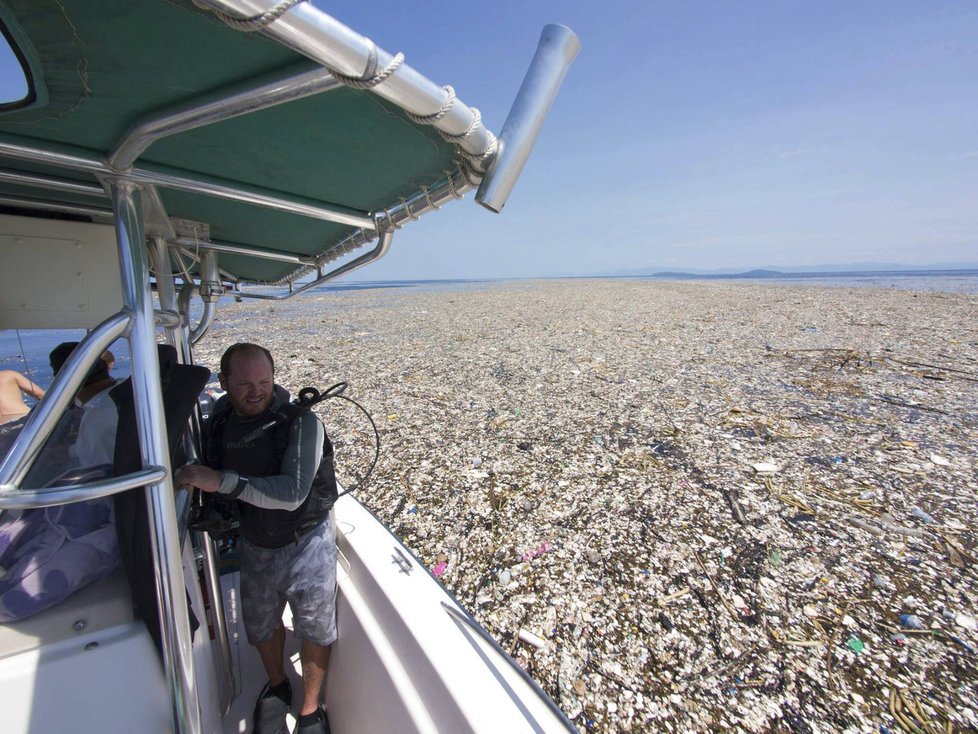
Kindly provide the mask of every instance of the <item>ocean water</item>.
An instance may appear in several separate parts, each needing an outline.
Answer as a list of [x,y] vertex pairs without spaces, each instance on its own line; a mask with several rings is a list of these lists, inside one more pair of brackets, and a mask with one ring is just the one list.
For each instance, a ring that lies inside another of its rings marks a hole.
[[[801,286],[876,288],[963,293],[978,293],[978,270],[926,271],[778,274],[766,273],[761,276],[749,274],[698,276],[624,276],[621,280],[719,280],[757,282]],[[84,337],[84,330],[59,331],[39,330],[0,330],[0,369],[14,369],[29,375],[35,382],[45,388],[49,386],[52,378],[46,355],[62,341],[77,341]],[[323,293],[337,294],[369,290],[392,289],[413,294],[481,290],[502,282],[519,282],[520,279],[446,279],[436,280],[357,281],[321,285],[295,298],[301,300],[306,294]],[[128,348],[125,340],[119,340],[110,348],[116,358],[113,376],[124,378],[130,374]],[[604,280],[617,278],[594,278]]]

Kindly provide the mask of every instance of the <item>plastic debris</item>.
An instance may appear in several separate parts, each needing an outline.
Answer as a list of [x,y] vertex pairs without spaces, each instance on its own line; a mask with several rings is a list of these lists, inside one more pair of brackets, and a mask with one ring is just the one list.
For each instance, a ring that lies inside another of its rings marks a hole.
[[917,615],[911,614],[900,614],[899,619],[901,626],[908,629],[923,630],[925,627],[921,619]]
[[901,647],[906,645],[908,641],[907,636],[902,633],[898,633],[890,636],[890,640],[896,645]]
[[536,558],[554,549],[553,546],[548,542],[545,541],[539,546],[529,551],[524,552],[520,556],[522,561],[526,562]]
[[435,565],[432,569],[432,573],[437,577],[444,575],[448,566],[448,562],[442,561]]
[[871,533],[878,536],[881,536],[885,534],[883,529],[871,524],[859,517],[855,516],[849,516],[848,521],[851,525]]
[[930,515],[926,512],[918,507],[913,507],[911,511],[911,515],[916,518],[927,524],[938,524],[936,520]]
[[932,463],[939,466],[949,466],[951,462],[944,457],[937,454],[931,454],[929,458]]
[[776,569],[780,568],[782,564],[783,556],[782,552],[779,550],[775,550],[770,553],[768,559],[771,566]]
[[955,623],[959,626],[970,631],[978,631],[978,623],[973,616],[963,613],[957,613],[954,617]]
[[963,648],[972,654],[977,654],[975,648],[970,645],[960,638],[954,635],[948,635],[948,638],[953,642],[959,646]]
[[500,585],[505,586],[509,584],[512,579],[512,574],[508,569],[504,569],[498,572],[497,578]]
[[542,638],[524,629],[520,629],[518,633],[519,639],[537,648],[542,650],[547,647],[547,642]]
[[846,644],[852,650],[857,653],[861,653],[865,647],[865,643],[853,634],[848,640]]
[[780,472],[780,467],[774,463],[768,462],[760,462],[752,465],[752,467],[758,474],[770,474]]
[[878,573],[874,573],[872,576],[873,585],[877,588],[883,590],[891,590],[893,586],[886,577]]

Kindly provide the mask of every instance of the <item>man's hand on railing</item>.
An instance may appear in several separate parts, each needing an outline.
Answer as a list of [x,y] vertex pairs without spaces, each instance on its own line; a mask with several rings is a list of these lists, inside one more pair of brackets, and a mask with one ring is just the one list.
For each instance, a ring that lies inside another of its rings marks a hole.
[[197,488],[204,492],[213,493],[218,491],[221,481],[221,476],[218,471],[198,464],[186,464],[178,469],[174,476],[175,487],[189,486]]

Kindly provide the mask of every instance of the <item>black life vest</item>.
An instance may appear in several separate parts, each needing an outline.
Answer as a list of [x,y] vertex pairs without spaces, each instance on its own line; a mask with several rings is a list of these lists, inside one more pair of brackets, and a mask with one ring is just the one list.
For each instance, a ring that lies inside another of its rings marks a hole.
[[[258,477],[279,474],[288,443],[293,422],[310,408],[293,404],[285,404],[276,411],[267,411],[254,419],[243,421],[238,417],[232,422],[233,409],[228,405],[219,405],[213,414],[205,450],[207,464],[213,468],[234,470],[246,477]],[[253,546],[272,549],[285,546],[317,526],[325,519],[337,498],[332,445],[328,437],[324,435],[321,460],[308,495],[302,505],[292,511],[261,508],[239,500],[235,501],[241,532]],[[276,423],[266,430],[259,429],[274,419]]]

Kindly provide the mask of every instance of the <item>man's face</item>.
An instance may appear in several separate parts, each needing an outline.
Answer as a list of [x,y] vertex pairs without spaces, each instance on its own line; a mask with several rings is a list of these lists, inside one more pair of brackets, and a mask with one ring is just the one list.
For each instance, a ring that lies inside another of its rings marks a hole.
[[227,393],[232,406],[240,416],[256,416],[264,412],[272,403],[274,392],[274,377],[271,362],[261,353],[241,352],[233,355],[230,361],[228,374],[219,374],[221,386]]

